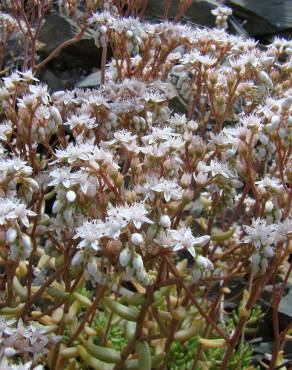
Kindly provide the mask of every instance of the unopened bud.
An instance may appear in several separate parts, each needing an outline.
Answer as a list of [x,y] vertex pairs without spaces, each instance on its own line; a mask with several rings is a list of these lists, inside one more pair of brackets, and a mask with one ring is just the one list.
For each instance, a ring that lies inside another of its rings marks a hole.
[[142,244],[144,240],[143,241],[143,236],[139,233],[135,233],[131,235],[131,241],[134,245],[138,246]]
[[161,226],[166,228],[170,228],[171,224],[171,220],[169,216],[167,215],[162,215],[160,219],[160,224]]
[[265,205],[265,211],[267,212],[271,212],[273,210],[274,206],[272,201],[267,201]]
[[268,246],[266,246],[263,251],[264,256],[268,258],[273,256],[274,255],[274,251],[272,247]]
[[181,179],[181,182],[182,186],[186,188],[187,187],[191,184],[192,176],[192,174],[186,173],[184,173]]
[[207,261],[207,258],[202,256],[199,256],[196,258],[196,262],[199,267],[203,269],[206,269],[208,265],[206,259]]
[[66,198],[69,203],[70,201],[70,203],[75,201],[76,197],[76,193],[73,191],[71,190],[66,193]]
[[143,264],[143,260],[141,256],[142,255],[136,254],[135,253],[133,260],[133,266],[137,271],[141,271],[142,270],[144,266]]
[[6,347],[3,352],[4,356],[8,357],[12,357],[15,356],[16,352],[14,348],[10,347]]
[[25,248],[30,249],[32,247],[31,240],[29,236],[25,234],[24,233],[21,237],[23,244]]
[[272,80],[270,78],[268,74],[264,71],[260,71],[258,74],[258,76],[261,82],[263,83],[270,88],[274,87],[273,86]]
[[131,259],[131,253],[129,249],[128,248],[124,248],[126,249],[123,249],[119,256],[119,261],[121,265],[121,266],[126,267],[129,263]]
[[13,243],[16,240],[17,236],[17,230],[13,228],[9,228],[6,232],[6,238],[9,243]]
[[281,122],[281,118],[279,116],[275,115],[274,115],[271,120],[271,122],[274,127],[278,127],[278,126],[280,123]]
[[192,200],[194,196],[194,192],[191,190],[190,189],[186,189],[183,193],[182,198],[184,202],[188,202],[192,201]]

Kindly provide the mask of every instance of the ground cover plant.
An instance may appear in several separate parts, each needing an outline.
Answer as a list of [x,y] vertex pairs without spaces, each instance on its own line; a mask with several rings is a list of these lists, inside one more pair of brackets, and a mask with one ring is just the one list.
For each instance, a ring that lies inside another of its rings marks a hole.
[[[292,267],[289,258],[291,247],[292,158],[291,154],[292,128],[292,42],[278,37],[265,48],[260,47],[254,40],[229,34],[225,29],[231,10],[221,5],[213,11],[218,27],[210,29],[179,23],[180,17],[193,1],[181,1],[175,22],[166,20],[170,1],[165,1],[165,19],[157,24],[142,19],[147,2],[131,1],[60,1],[58,5],[74,24],[77,33],[44,59],[38,55],[38,35],[53,2],[45,0],[34,1],[10,0],[2,4],[0,54],[2,73],[0,92],[1,121],[0,126],[0,259],[1,285],[0,318],[0,369],[103,370],[140,369],[256,369],[248,339],[263,314],[257,304],[268,284],[272,286],[271,302],[274,336],[273,353],[260,365],[269,369],[286,368],[281,346],[290,339],[291,324],[279,329],[278,306],[285,293]],[[101,49],[101,84],[95,89],[76,89],[51,93],[46,85],[38,80],[38,72],[66,46],[81,39],[86,34],[93,35],[96,46]],[[23,53],[7,67],[4,62],[5,47],[13,35],[23,48]],[[237,307],[230,309],[227,304],[232,282],[238,278],[242,282],[236,291]],[[183,107],[183,114],[177,111],[173,102]]]

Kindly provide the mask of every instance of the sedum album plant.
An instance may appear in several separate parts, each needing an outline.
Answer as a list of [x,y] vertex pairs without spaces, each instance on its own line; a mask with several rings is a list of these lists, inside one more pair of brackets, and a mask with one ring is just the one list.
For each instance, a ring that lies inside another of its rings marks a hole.
[[[89,9],[82,28],[94,31],[96,47],[102,48],[101,85],[96,89],[75,89],[50,93],[47,86],[36,78],[35,72],[56,54],[36,63],[35,46],[40,25],[24,34],[26,52],[23,70],[14,70],[1,80],[0,169],[0,244],[1,292],[0,315],[1,348],[0,353],[1,369],[70,370],[169,369],[184,344],[192,348],[188,360],[188,369],[243,369],[250,366],[250,350],[245,340],[245,333],[253,311],[267,284],[273,284],[272,303],[275,344],[268,368],[280,366],[281,346],[290,327],[280,332],[278,322],[278,308],[291,272],[291,264],[287,263],[291,248],[292,156],[291,41],[277,38],[265,49],[259,48],[254,40],[228,34],[224,29],[229,10],[222,6],[214,12],[218,28],[205,29],[172,22],[150,23],[141,20],[138,1],[123,18],[123,4],[112,2],[102,10]],[[246,285],[239,293],[241,302],[235,325],[230,324],[225,305],[231,282],[239,276]],[[9,2],[20,25],[26,11],[16,0]],[[59,5],[74,14],[74,2],[63,2]],[[186,113],[177,113],[173,101],[179,102]],[[44,1],[34,4],[40,7],[49,5]],[[113,54],[111,60],[106,59],[109,48]],[[186,9],[192,2],[185,2],[180,9]],[[215,363],[210,362],[214,351]]]

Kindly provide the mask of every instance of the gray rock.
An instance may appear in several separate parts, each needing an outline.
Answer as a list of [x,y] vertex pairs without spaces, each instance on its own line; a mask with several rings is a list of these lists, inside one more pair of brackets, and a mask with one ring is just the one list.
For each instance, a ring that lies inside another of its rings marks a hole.
[[[63,65],[64,69],[69,70],[75,68],[83,68],[88,69],[99,66],[101,58],[101,51],[95,46],[93,38],[88,38],[87,34],[83,39],[64,48],[52,61]],[[40,52],[41,60],[51,53],[54,50],[65,41],[72,39],[78,30],[68,19],[54,12],[53,12],[47,16],[46,21],[41,30],[39,40],[45,45]]]
[[101,76],[100,71],[96,71],[98,72],[94,72],[87,76],[83,79],[78,82],[77,82],[76,86],[80,88],[84,88],[89,87],[91,88],[96,87],[100,85]]
[[272,33],[290,29],[292,29],[292,0],[228,0],[224,2],[233,8],[233,14],[238,17],[242,18],[245,22],[244,27],[250,35],[260,35]]

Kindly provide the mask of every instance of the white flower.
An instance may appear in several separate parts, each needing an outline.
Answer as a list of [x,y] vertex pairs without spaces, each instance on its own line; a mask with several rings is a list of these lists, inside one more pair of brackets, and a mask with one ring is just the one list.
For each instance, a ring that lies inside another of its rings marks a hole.
[[72,173],[70,167],[61,167],[54,170],[52,170],[48,175],[54,179],[47,185],[50,186],[57,186],[62,185],[66,188],[68,189],[73,185],[77,183],[77,179],[79,178],[80,174],[78,173]]
[[270,246],[265,246],[263,250],[263,253],[264,257],[269,258],[273,256],[274,254],[274,249]]
[[178,128],[176,127],[181,127],[185,128],[187,124],[187,119],[185,115],[186,114],[181,115],[176,113],[169,119],[169,124],[173,127]]
[[13,72],[10,76],[2,78],[4,82],[5,86],[8,90],[14,90],[16,84],[17,85],[21,80],[21,78],[17,72]]
[[125,219],[118,215],[114,216],[108,216],[106,219],[106,224],[107,228],[106,233],[107,236],[114,239],[118,239],[122,231],[122,230],[128,223]]
[[253,244],[256,248],[258,248],[272,244],[274,241],[274,236],[275,226],[274,224],[268,225],[265,219],[257,218],[259,219],[253,219],[252,222],[251,226],[244,225],[243,227],[245,232],[247,235],[243,238],[243,242],[245,243],[249,243]]
[[89,114],[82,113],[78,115],[73,115],[69,117],[69,119],[63,124],[65,125],[69,125],[71,129],[73,129],[77,126],[79,126],[83,127],[87,129],[92,129],[97,126],[97,124],[95,118],[91,118]]
[[18,70],[18,74],[20,74],[21,75],[23,80],[26,81],[34,81],[38,82],[39,81],[38,79],[34,77],[32,70],[30,69],[31,70],[27,70],[23,72],[19,71]]
[[110,25],[117,20],[111,15],[111,13],[107,11],[102,11],[104,12],[97,12],[93,13],[91,17],[89,19],[89,23],[93,23]]
[[172,199],[177,200],[181,199],[183,193],[183,189],[173,180],[165,179],[161,179],[157,185],[151,187],[151,190],[155,191],[160,193],[161,191],[164,195],[165,202],[169,202],[171,198]]
[[282,192],[280,191],[284,188],[283,187],[280,180],[276,178],[272,177],[271,177],[268,175],[266,175],[263,179],[255,182],[255,183],[258,187],[259,191],[263,193],[265,189],[276,192]]
[[168,146],[166,143],[162,143],[160,144],[154,144],[145,146],[140,148],[141,152],[145,154],[146,155],[158,158],[164,157],[166,154],[168,150]]
[[24,226],[29,227],[29,221],[28,217],[31,216],[36,216],[35,212],[32,211],[28,209],[26,204],[20,202],[18,199],[0,198],[0,225],[3,225],[7,223],[7,221],[12,220],[20,220],[20,221]]
[[132,141],[129,143],[123,142],[124,147],[130,152],[135,153],[139,153],[141,151],[141,147],[138,145],[136,141]]
[[186,248],[193,257],[195,257],[196,253],[194,247],[199,246],[205,246],[210,240],[210,236],[206,235],[199,237],[194,237],[190,228],[188,227],[183,227],[177,230],[172,230],[171,229],[170,234],[175,241],[175,244],[173,250],[175,251]]
[[133,133],[131,131],[127,130],[119,130],[115,132],[114,135],[115,140],[113,140],[113,142],[126,143],[130,143],[136,140],[137,136],[138,135],[133,135]]
[[100,250],[100,246],[99,241],[101,238],[105,236],[108,228],[106,222],[105,224],[102,220],[94,219],[96,220],[88,221],[84,222],[83,224],[76,229],[76,233],[73,239],[81,238],[82,239],[80,243],[78,245],[79,248],[91,248],[96,251]]
[[275,227],[275,235],[274,233],[275,243],[279,242],[277,241],[282,241],[286,239],[287,239],[287,237],[292,235],[292,219],[291,217],[286,219],[282,222],[279,222]]
[[12,131],[12,122],[9,120],[5,120],[7,121],[3,121],[0,125],[0,139],[3,140],[7,140],[7,135],[11,133]]
[[208,171],[210,171],[213,177],[220,175],[228,179],[229,178],[233,178],[234,176],[234,174],[229,167],[227,163],[216,161],[218,160],[211,160],[210,164],[211,165],[207,166]]
[[65,149],[57,149],[55,152],[56,157],[61,160],[66,161],[70,164],[74,163],[75,161],[84,160],[86,161],[89,160],[91,156],[93,160],[94,159],[93,155],[94,149],[99,150],[91,141],[87,141],[83,143],[79,143],[75,145],[71,141]]
[[199,172],[196,176],[194,172],[193,175],[193,177],[196,183],[201,184],[199,185],[204,185],[208,183],[208,173]]
[[211,11],[212,14],[216,16],[221,15],[231,15],[232,13],[232,9],[228,7],[224,6],[218,6],[218,7],[212,10]]
[[49,95],[48,90],[48,86],[44,84],[39,84],[37,85],[30,85],[29,88],[30,91],[35,98],[40,98],[44,104],[48,104],[50,96]]
[[[249,114],[251,115],[246,115],[242,117],[241,116],[240,122],[244,128],[248,128],[256,130],[258,132],[260,132],[261,131],[263,126],[262,119],[258,116],[255,114]],[[239,133],[239,130],[238,131]]]
[[172,131],[174,130],[170,127],[161,128],[157,127],[153,127],[152,129],[152,133],[148,135],[142,137],[142,142],[146,144],[146,143],[150,145],[157,141],[168,140],[170,137],[175,136],[179,136],[179,134],[176,134]]
[[9,174],[15,173],[17,171],[21,175],[25,176],[26,177],[31,175],[32,173],[32,169],[31,167],[26,165],[27,162],[18,157],[15,157],[11,158],[5,158],[0,162],[1,164],[1,169],[4,173],[4,171]]
[[148,223],[152,224],[153,223],[150,219],[145,216],[148,212],[143,203],[135,203],[131,205],[129,209],[124,211],[123,215],[127,220],[131,220],[134,224],[137,229],[140,229],[142,223]]
[[116,207],[110,206],[107,212],[108,216],[113,217],[122,218],[129,222],[133,222],[136,228],[140,230],[142,223],[153,223],[150,219],[145,216],[148,212],[143,203],[140,203],[136,202],[129,206],[128,205],[124,206]]

